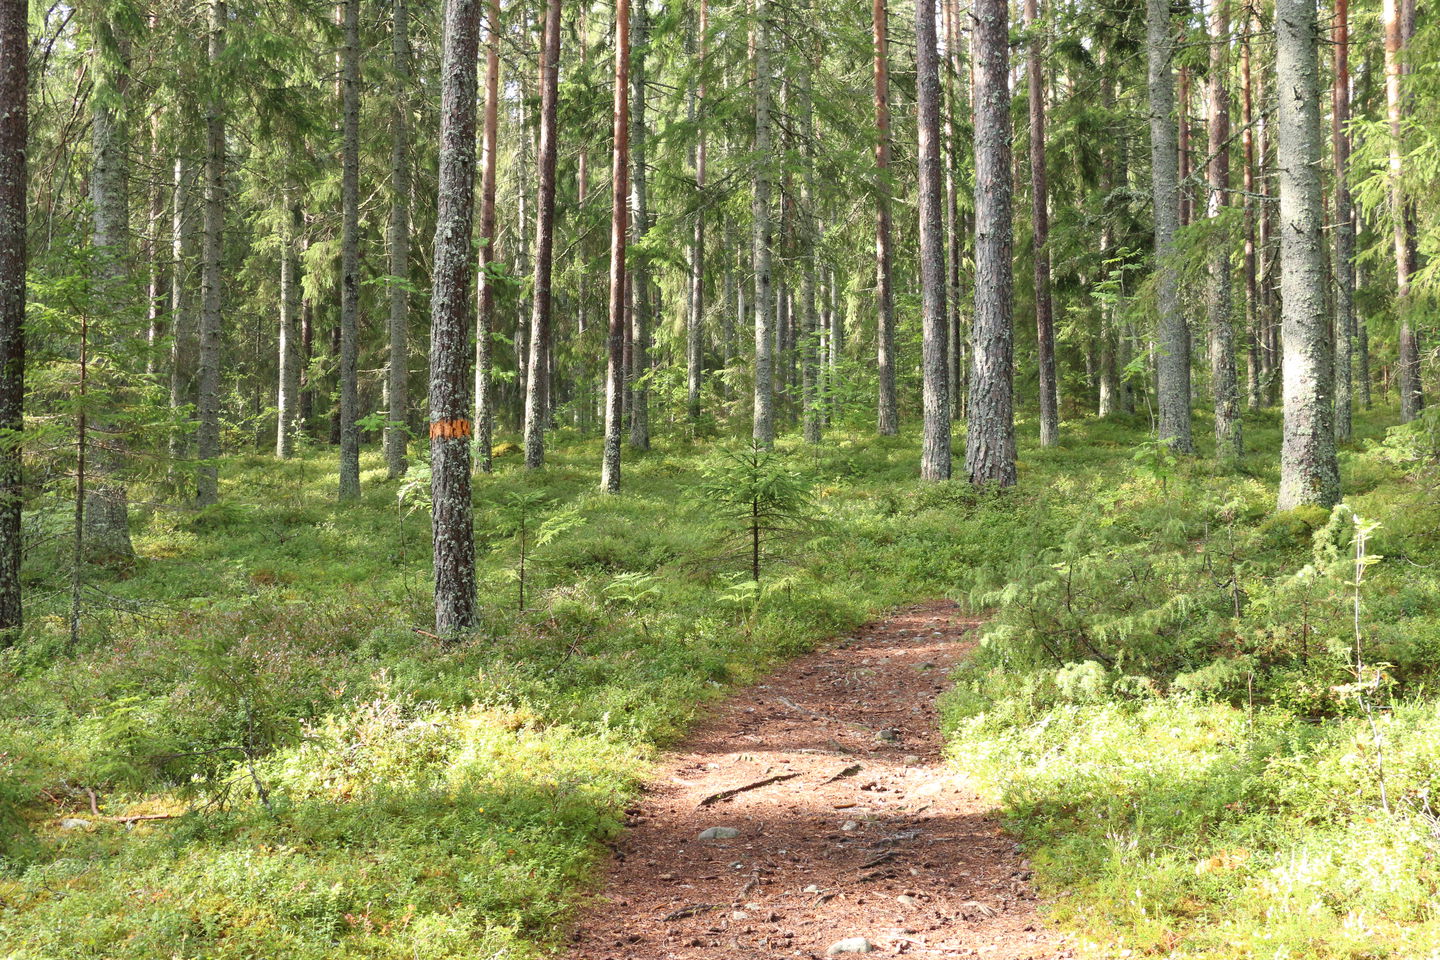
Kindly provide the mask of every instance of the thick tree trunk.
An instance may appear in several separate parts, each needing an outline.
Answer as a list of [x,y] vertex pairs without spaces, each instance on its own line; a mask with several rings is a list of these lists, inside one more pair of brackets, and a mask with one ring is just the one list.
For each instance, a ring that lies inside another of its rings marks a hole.
[[[632,241],[639,247],[649,229],[646,112],[646,63],[650,38],[648,4],[643,0],[632,7],[632,63],[630,73],[632,105],[630,142],[632,187],[631,202]],[[631,272],[632,313],[631,400],[629,444],[637,450],[649,450],[649,385],[648,380],[652,290],[649,266],[641,246]]]
[[471,423],[464,418],[470,412],[468,354],[471,328],[472,237],[474,204],[477,61],[479,44],[480,0],[447,0],[445,5],[441,76],[441,119],[437,213],[431,309],[429,396],[436,632],[447,639],[474,625],[476,592],[471,481]]
[[754,381],[753,440],[768,448],[774,441],[773,318],[771,260],[770,102],[769,11],[770,0],[753,0],[755,19],[753,38],[755,134],[754,139],[755,157],[752,197],[752,258],[755,288],[753,305],[755,350]]
[[[1218,231],[1211,244],[1208,268],[1207,301],[1215,435],[1217,460],[1227,464],[1238,460],[1243,452],[1243,442],[1232,314],[1231,245],[1229,237]],[[1210,14],[1210,68],[1207,80],[1209,162],[1207,171],[1209,191],[1206,216],[1218,223],[1228,203],[1230,173],[1229,150],[1230,129],[1229,120],[1230,102],[1225,80],[1228,72],[1228,52],[1230,41],[1229,0],[1212,0]]]
[[387,375],[388,412],[384,438],[384,452],[389,478],[394,479],[405,474],[408,433],[406,423],[409,412],[409,299],[407,285],[410,274],[410,172],[408,152],[411,74],[407,0],[394,0],[392,12],[392,66],[397,87],[392,112],[390,184],[391,189],[388,246],[390,272]]
[[359,0],[342,0],[343,38],[341,73],[342,104],[340,335],[339,377],[340,385],[340,456],[338,495],[341,500],[356,498],[360,495],[358,406],[359,240],[359,158],[360,69]]
[[692,426],[699,422],[701,411],[701,393],[703,362],[703,338],[705,262],[705,214],[704,197],[707,169],[707,141],[704,125],[706,89],[704,73],[708,41],[708,0],[699,0],[697,35],[698,78],[692,93],[692,119],[697,125],[697,141],[694,153],[694,167],[697,196],[694,230],[690,254],[690,298],[687,320],[686,354],[687,414]]
[[975,0],[973,7],[975,170],[975,299],[973,317],[973,341],[966,460],[968,478],[973,485],[1007,487],[1017,482],[1013,414],[1013,227],[1008,32],[1008,6],[1006,0]]
[[[219,398],[222,333],[221,273],[222,269],[225,189],[225,136],[224,101],[218,79],[213,79],[206,99],[205,118],[204,208],[201,259],[201,305],[198,344],[196,445],[200,463],[197,471],[196,502],[201,508],[218,502],[218,458],[220,454]],[[217,71],[224,54],[228,14],[225,0],[210,0],[209,11],[208,61],[212,71]]]
[[1179,208],[1177,183],[1178,153],[1172,61],[1174,42],[1169,0],[1147,0],[1148,92],[1149,97],[1158,312],[1157,399],[1159,410],[1158,437],[1178,452],[1193,453],[1191,428],[1189,338],[1188,325],[1180,309],[1178,268],[1174,261],[1175,233],[1178,228]]
[[1278,506],[1283,511],[1306,503],[1329,507],[1339,500],[1340,489],[1333,429],[1331,343],[1326,312],[1326,280],[1320,162],[1319,84],[1316,51],[1318,35],[1315,0],[1277,0],[1275,9],[1278,104],[1277,120],[1281,239],[1281,301],[1283,333],[1284,426]]
[[892,227],[890,173],[890,138],[887,0],[873,0],[874,91],[876,122],[876,248],[877,375],[878,379],[877,430],[880,435],[894,435],[899,431],[895,381],[894,302],[892,270]]
[[1355,225],[1349,187],[1350,145],[1348,130],[1350,108],[1348,46],[1348,0],[1334,0],[1332,112],[1332,154],[1335,166],[1334,195],[1335,357],[1335,431],[1337,441],[1348,441],[1352,433],[1352,356],[1355,333],[1354,282]]
[[300,234],[303,228],[303,219],[300,205],[290,199],[286,213],[288,224],[281,236],[278,357],[277,426],[275,456],[280,459],[288,459],[294,453],[294,436],[300,425],[297,414],[300,375],[299,336],[299,323],[301,308],[301,271],[298,253]]
[[1403,0],[1384,0],[1382,13],[1385,33],[1385,66],[1387,110],[1390,129],[1389,165],[1390,179],[1390,202],[1397,282],[1397,311],[1400,317],[1398,372],[1401,423],[1413,420],[1423,407],[1418,339],[1412,315],[1411,280],[1418,267],[1418,251],[1412,204],[1403,184],[1404,124],[1407,107],[1401,87],[1401,79],[1408,71],[1403,60],[1409,39]]
[[916,0],[916,42],[920,268],[922,296],[923,433],[921,459],[922,480],[949,480],[952,466],[946,300],[947,267],[943,226],[939,62],[935,0]]
[[627,207],[629,108],[629,34],[630,0],[615,0],[615,58],[613,94],[611,183],[612,187],[605,422],[601,490],[610,493],[619,493],[621,484],[621,439],[625,382],[624,355]]
[[1050,255],[1048,244],[1048,194],[1046,180],[1043,39],[1038,21],[1038,0],[1024,0],[1024,16],[1028,39],[1027,77],[1028,81],[1031,182],[1034,292],[1037,339],[1040,429],[1040,445],[1047,448],[1058,442],[1059,423]]
[[479,275],[477,292],[478,306],[475,355],[474,414],[474,429],[480,460],[480,468],[485,474],[492,471],[494,408],[492,395],[493,335],[495,324],[495,288],[493,272],[499,260],[496,249],[497,230],[495,200],[496,196],[500,45],[499,18],[500,0],[486,0],[486,62],[481,191]]
[[23,0],[0,0],[0,427],[7,439],[0,446],[0,647],[14,643],[22,625],[21,567],[22,553],[22,506],[21,467],[24,383],[24,325],[26,300],[28,81],[28,4]]
[[560,40],[560,0],[548,0],[542,44],[541,69],[541,105],[535,245],[536,252],[532,291],[531,344],[524,423],[525,461],[528,469],[538,469],[544,464],[544,430],[548,415],[552,293],[551,289],[556,181],[557,138],[556,119]]

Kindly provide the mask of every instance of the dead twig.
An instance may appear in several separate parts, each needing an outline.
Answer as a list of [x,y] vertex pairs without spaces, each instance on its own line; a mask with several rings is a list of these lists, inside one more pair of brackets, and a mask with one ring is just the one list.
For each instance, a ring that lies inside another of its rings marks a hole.
[[724,790],[706,797],[699,802],[698,806],[703,807],[728,800],[742,793],[764,787],[775,783],[790,780],[800,775],[796,773],[788,773],[773,776],[734,788]]
[[662,922],[672,922],[695,916],[701,913],[720,908],[718,904],[696,903],[682,908],[662,917]]

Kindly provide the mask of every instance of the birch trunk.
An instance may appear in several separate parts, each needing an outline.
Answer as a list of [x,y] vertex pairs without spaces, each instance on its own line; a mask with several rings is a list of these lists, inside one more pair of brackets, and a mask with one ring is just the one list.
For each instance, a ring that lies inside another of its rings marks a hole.
[[1006,0],[974,0],[973,9],[975,168],[975,291],[972,356],[966,460],[968,479],[976,486],[1008,487],[1017,482],[1013,412],[1013,240],[1008,7]]
[[[1241,40],[1240,67],[1243,172],[1242,176],[1244,231],[1244,250],[1243,259],[1246,339],[1248,348],[1247,387],[1248,406],[1253,410],[1262,407],[1260,344],[1256,248],[1255,145],[1251,50],[1248,33]],[[1247,25],[1249,33],[1256,30],[1252,13]]]
[[1283,335],[1284,424],[1278,508],[1285,511],[1306,503],[1329,507],[1339,500],[1340,489],[1333,427],[1331,345],[1326,310],[1326,280],[1320,164],[1319,82],[1316,55],[1318,35],[1315,0],[1277,0],[1275,9],[1278,106],[1277,121],[1281,240],[1281,300]]
[[704,198],[707,170],[707,143],[704,113],[706,96],[705,65],[708,42],[708,0],[699,0],[697,37],[698,77],[692,93],[691,119],[697,124],[697,139],[694,164],[697,198],[694,229],[690,254],[690,299],[686,333],[687,399],[687,413],[693,428],[700,420],[703,359],[704,277],[705,251],[705,215]]
[[890,134],[887,0],[873,0],[874,94],[876,121],[876,248],[877,373],[878,377],[877,432],[881,435],[893,435],[899,432],[895,382],[894,299],[892,283],[892,223],[890,188]]
[[500,45],[499,18],[500,0],[486,0],[486,61],[481,190],[479,274],[477,285],[478,310],[477,314],[474,397],[475,401],[474,429],[482,473],[491,473],[493,468],[493,435],[494,415],[492,391],[493,337],[495,322],[495,293],[493,272],[499,262],[496,249],[496,194]]
[[773,322],[771,259],[770,105],[769,0],[754,0],[753,52],[755,103],[754,165],[752,203],[752,257],[754,276],[754,334],[755,344],[754,377],[753,439],[767,449],[774,441]]
[[[197,334],[193,292],[195,247],[194,222],[190,187],[191,173],[190,165],[182,153],[174,161],[174,179],[171,206],[171,231],[172,281],[170,305],[171,343],[169,389],[171,414],[177,416],[181,408],[194,402],[197,344]],[[177,462],[190,455],[190,434],[183,430],[176,430],[170,437],[168,447],[172,474]],[[188,119],[191,114],[187,111],[181,115]]]
[[279,305],[278,368],[276,457],[283,460],[294,454],[294,434],[298,428],[297,405],[299,389],[299,353],[298,349],[301,275],[298,253],[299,236],[304,224],[300,206],[292,200],[287,204],[286,215],[288,222],[281,236],[281,248]]
[[340,452],[338,496],[342,501],[360,496],[357,362],[358,358],[359,260],[359,143],[360,75],[359,0],[342,0],[343,38],[341,73],[342,103],[340,334],[339,368],[340,406],[339,414]]
[[429,403],[432,474],[432,536],[435,585],[435,629],[440,636],[450,638],[474,626],[476,594],[471,479],[471,424],[465,418],[470,411],[468,356],[471,318],[472,237],[474,205],[477,59],[479,44],[480,0],[446,0],[442,50],[439,173],[431,315]]
[[952,467],[948,355],[948,319],[946,309],[947,266],[943,225],[943,180],[941,166],[940,82],[935,0],[916,0],[916,42],[920,260],[922,311],[923,424],[922,432],[921,477],[926,480],[949,480]]
[[1027,71],[1028,82],[1031,183],[1034,292],[1037,341],[1039,393],[1040,441],[1042,447],[1054,446],[1058,442],[1059,424],[1050,256],[1048,245],[1048,195],[1046,179],[1043,39],[1038,21],[1038,0],[1024,0],[1025,27],[1029,35]]

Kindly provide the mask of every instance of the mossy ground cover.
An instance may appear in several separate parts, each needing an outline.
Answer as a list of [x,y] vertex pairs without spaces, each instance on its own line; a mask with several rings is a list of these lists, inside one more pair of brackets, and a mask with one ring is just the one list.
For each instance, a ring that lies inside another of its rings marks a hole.
[[[662,438],[650,454],[627,454],[623,496],[595,493],[598,444],[559,432],[546,471],[527,476],[511,454],[475,486],[483,623],[472,640],[442,645],[429,636],[428,525],[368,453],[359,503],[336,504],[333,452],[315,449],[284,465],[257,455],[226,463],[222,506],[200,514],[151,506],[136,520],[137,564],[123,573],[93,572],[83,642],[67,651],[60,547],[31,557],[32,635],[4,658],[0,688],[0,811],[7,831],[0,874],[0,945],[13,957],[529,957],[550,949],[657,750],[675,739],[703,704],[787,657],[901,602],[947,594],[994,612],[992,636],[946,705],[957,765],[992,781],[1057,902],[1056,920],[1139,950],[1270,956],[1244,938],[1269,930],[1276,944],[1317,943],[1340,956],[1374,927],[1396,943],[1421,943],[1429,928],[1427,867],[1416,867],[1381,897],[1365,872],[1429,862],[1421,791],[1428,775],[1426,685],[1440,602],[1423,565],[1438,561],[1433,492],[1420,465],[1391,463],[1374,451],[1383,418],[1367,419],[1343,466],[1357,512],[1382,520],[1364,601],[1376,662],[1388,663],[1386,686],[1372,695],[1384,744],[1391,814],[1380,809],[1368,721],[1344,695],[1343,588],[1327,568],[1298,584],[1326,515],[1270,516],[1278,422],[1266,414],[1246,424],[1255,452],[1232,473],[1146,454],[1141,423],[1072,423],[1058,449],[1022,448],[1021,489],[995,496],[916,480],[918,437],[831,436],[818,451],[782,443],[791,464],[812,478],[818,525],[786,545],[756,592],[698,490],[720,443]],[[516,509],[530,527],[565,516],[560,533],[529,555],[527,609],[518,610]],[[107,817],[177,814],[128,826]],[[92,820],[90,828],[59,829],[64,815]]]

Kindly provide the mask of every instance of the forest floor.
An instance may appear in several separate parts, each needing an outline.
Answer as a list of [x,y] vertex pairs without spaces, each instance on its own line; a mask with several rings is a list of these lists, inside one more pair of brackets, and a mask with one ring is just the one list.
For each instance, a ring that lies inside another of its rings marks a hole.
[[628,811],[628,831],[614,846],[603,893],[579,917],[570,956],[576,960],[664,960],[711,956],[729,948],[769,956],[813,957],[862,952],[920,957],[987,957],[1022,960],[1071,956],[1040,923],[1027,863],[999,825],[994,807],[943,762],[936,703],[954,667],[974,648],[978,622],[948,600],[908,607],[786,665],[769,678],[725,701],[662,763],[640,802]]

